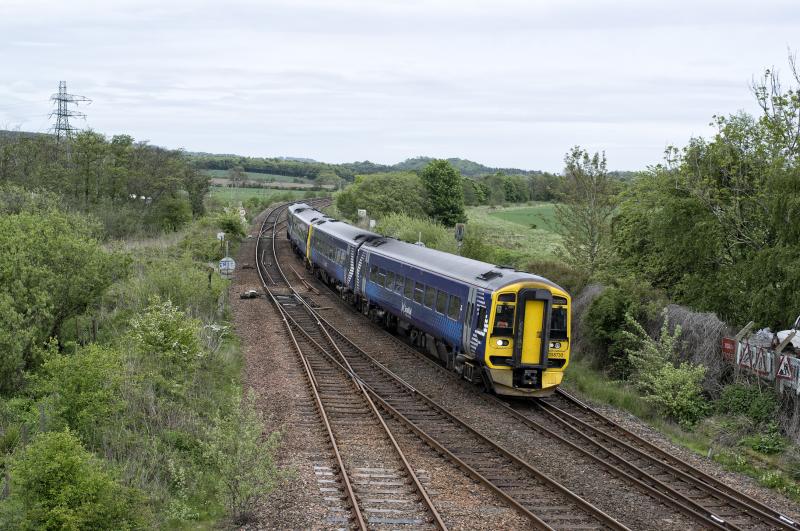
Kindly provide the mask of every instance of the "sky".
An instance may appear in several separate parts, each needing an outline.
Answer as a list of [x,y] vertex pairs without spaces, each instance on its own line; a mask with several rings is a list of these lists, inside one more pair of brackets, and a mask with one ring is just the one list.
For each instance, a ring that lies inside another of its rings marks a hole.
[[85,1],[0,0],[0,128],[45,131],[52,125],[50,97],[65,79],[69,92],[93,99],[78,109],[88,116],[72,123],[109,135],[125,133],[157,145],[187,150],[248,155],[306,157],[328,162],[369,161],[392,164],[413,156],[463,157],[492,166],[561,171],[565,154],[573,145],[607,153],[609,169],[636,170],[660,162],[666,145],[683,146],[692,136],[710,136],[712,116],[757,110],[749,85],[766,68],[778,68],[789,83],[788,52],[800,49],[800,10],[796,1],[649,1],[379,0]]

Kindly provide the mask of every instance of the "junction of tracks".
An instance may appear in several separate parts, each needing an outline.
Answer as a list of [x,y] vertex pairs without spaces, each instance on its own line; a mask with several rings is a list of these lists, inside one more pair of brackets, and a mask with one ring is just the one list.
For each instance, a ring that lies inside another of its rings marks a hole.
[[244,343],[247,385],[254,390],[270,430],[280,430],[283,440],[279,459],[291,476],[271,499],[262,516],[272,528],[469,529],[799,529],[797,509],[783,499],[768,499],[763,493],[738,490],[716,475],[676,456],[563,393],[540,402],[500,400],[463,381],[346,306],[335,294],[308,274],[285,238],[285,205],[277,205],[261,215],[252,235],[241,248],[238,261],[250,264],[235,277],[231,294],[257,288],[263,296],[253,300],[232,299],[236,328]]

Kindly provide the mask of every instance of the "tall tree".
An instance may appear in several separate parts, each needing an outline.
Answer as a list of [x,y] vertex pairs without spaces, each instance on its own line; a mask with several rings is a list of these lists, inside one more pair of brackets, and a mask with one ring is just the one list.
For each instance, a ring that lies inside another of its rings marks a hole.
[[563,238],[563,245],[562,249],[564,258],[575,266],[593,273],[607,260],[610,248],[609,239],[611,219],[617,203],[616,187],[608,173],[605,154],[596,153],[591,156],[579,146],[574,146],[565,157],[565,176],[561,197],[561,203],[554,208],[559,231]]
[[451,226],[466,221],[466,216],[464,212],[464,195],[461,174],[446,160],[433,160],[423,170],[420,175],[423,184],[426,191],[426,212],[435,220],[447,226]]

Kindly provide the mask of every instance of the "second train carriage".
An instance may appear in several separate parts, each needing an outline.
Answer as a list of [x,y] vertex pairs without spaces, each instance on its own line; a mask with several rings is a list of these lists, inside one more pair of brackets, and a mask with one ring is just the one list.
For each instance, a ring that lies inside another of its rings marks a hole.
[[570,299],[565,290],[544,278],[384,237],[327,217],[305,205],[308,209],[289,211],[296,225],[306,227],[306,243],[302,245],[289,233],[296,250],[306,249],[305,256],[309,265],[325,280],[334,285],[365,314],[408,336],[414,344],[426,350],[469,381],[480,382],[498,394],[524,396],[547,396],[560,384],[569,359],[570,317]]
[[309,240],[308,260],[315,267],[319,276],[330,285],[338,289],[349,299],[355,291],[355,275],[357,252],[361,245],[376,238],[381,238],[378,234],[358,228],[335,219],[326,217],[312,222],[312,228]]

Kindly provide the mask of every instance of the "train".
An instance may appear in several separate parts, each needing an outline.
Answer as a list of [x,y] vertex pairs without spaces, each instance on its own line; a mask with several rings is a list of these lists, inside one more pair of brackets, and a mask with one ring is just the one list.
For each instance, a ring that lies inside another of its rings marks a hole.
[[571,316],[571,298],[565,289],[543,277],[393,239],[330,217],[303,202],[288,206],[286,235],[294,251],[317,277],[339,293],[342,298],[366,316],[407,340],[468,381],[498,395],[539,398],[552,394],[561,383],[570,358]]

